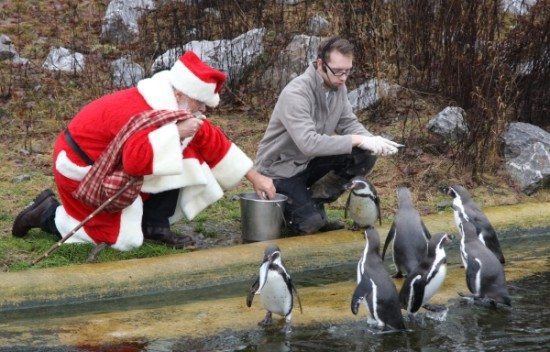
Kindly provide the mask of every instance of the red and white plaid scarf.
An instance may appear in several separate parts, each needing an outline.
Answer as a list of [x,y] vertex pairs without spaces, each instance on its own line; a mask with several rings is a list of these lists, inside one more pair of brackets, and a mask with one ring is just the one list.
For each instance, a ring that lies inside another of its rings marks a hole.
[[192,114],[184,110],[169,111],[165,110],[149,110],[134,116],[124,125],[102,154],[95,162],[78,187],[72,194],[74,198],[93,208],[97,208],[103,204],[125,185],[132,180],[133,184],[103,209],[109,212],[120,211],[131,204],[139,194],[143,181],[143,176],[133,176],[128,174],[123,170],[122,161],[122,147],[129,137],[140,130],[151,127],[159,127],[168,123],[180,121],[190,118]]

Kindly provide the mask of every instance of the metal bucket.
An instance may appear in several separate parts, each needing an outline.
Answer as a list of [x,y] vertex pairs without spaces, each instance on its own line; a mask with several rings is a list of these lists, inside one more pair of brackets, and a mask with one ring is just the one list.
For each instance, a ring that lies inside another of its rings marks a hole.
[[249,193],[242,193],[238,196],[240,197],[242,237],[243,242],[252,242],[276,239],[280,237],[282,225],[284,224],[284,209],[287,196],[277,193],[274,199],[260,199],[256,193],[251,192]]

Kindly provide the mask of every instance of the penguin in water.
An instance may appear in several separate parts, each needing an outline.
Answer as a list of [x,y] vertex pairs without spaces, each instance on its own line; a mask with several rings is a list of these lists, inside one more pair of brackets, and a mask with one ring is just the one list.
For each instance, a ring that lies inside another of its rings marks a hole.
[[466,274],[466,281],[468,289],[474,295],[462,294],[459,295],[463,297],[472,297],[476,299],[488,300],[494,307],[499,303],[511,306],[511,300],[506,285],[504,269],[502,265],[497,258],[480,240],[475,226],[470,222],[466,221],[462,221],[459,227],[462,236],[460,244],[460,251]]
[[500,263],[504,264],[505,261],[496,232],[488,219],[477,204],[474,202],[469,193],[462,185],[453,185],[449,187],[444,187],[440,190],[444,193],[453,197],[453,203],[452,207],[454,212],[454,216],[457,227],[459,227],[463,220],[470,222],[475,226],[480,241],[492,251],[498,259]]
[[446,244],[451,242],[451,238],[448,234],[440,233],[433,236],[430,240],[428,246],[428,251],[426,255],[415,270],[410,273],[401,288],[399,295],[402,308],[406,310],[411,316],[419,310],[421,306],[428,310],[437,311],[440,307],[432,305],[427,305],[428,302],[439,289],[444,281],[446,274],[446,255],[444,247]]
[[362,256],[357,265],[357,286],[352,297],[351,304],[351,310],[353,314],[357,314],[361,302],[363,301],[368,309],[370,318],[376,321],[378,327],[388,330],[405,330],[404,320],[401,314],[397,290],[393,282],[385,268],[382,260],[379,254],[379,246],[380,244],[379,235],[374,227],[368,226],[364,233],[366,241],[365,247]]
[[356,230],[370,226],[374,226],[377,219],[381,226],[380,200],[374,187],[365,177],[360,176],[356,176],[348,183],[343,186],[345,190],[350,190],[350,192],[346,203],[344,216],[347,218],[348,211],[353,221],[352,227],[350,227],[350,230]]
[[398,272],[392,277],[397,278],[401,278],[404,274],[408,275],[413,272],[426,255],[428,247],[428,242],[431,236],[423,221],[422,221],[418,212],[414,207],[412,200],[412,196],[408,188],[404,187],[397,188],[398,208],[394,220],[386,238],[382,254],[382,260],[384,260],[386,251],[391,241],[393,240],[393,260]]
[[261,266],[260,267],[258,277],[250,288],[246,301],[247,306],[251,307],[254,295],[261,295],[263,305],[267,312],[265,318],[257,324],[263,326],[268,326],[273,323],[272,316],[273,313],[280,315],[285,318],[285,326],[284,331],[289,332],[294,301],[293,299],[295,294],[300,308],[300,312],[302,312],[301,302],[296,289],[292,282],[291,278],[283,264],[279,247],[275,245],[271,245],[266,248]]

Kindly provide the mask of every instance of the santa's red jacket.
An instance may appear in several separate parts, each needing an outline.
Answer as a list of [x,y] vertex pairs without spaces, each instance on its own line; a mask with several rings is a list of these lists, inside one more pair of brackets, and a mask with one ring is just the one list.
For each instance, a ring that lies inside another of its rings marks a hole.
[[[223,190],[234,187],[252,167],[252,161],[216,127],[205,120],[202,126],[192,139],[181,141],[175,124],[168,124],[156,129],[146,129],[135,134],[124,144],[122,152],[123,167],[130,175],[144,175],[143,193],[156,193],[172,189],[181,189],[175,214],[169,219],[172,223],[184,217],[191,220],[202,210],[223,196]],[[92,160],[96,160],[118,132],[132,116],[150,109],[174,110],[178,108],[166,70],[139,82],[137,87],[124,90],[102,97],[85,106],[71,121],[68,127],[72,136],[79,146]],[[61,133],[57,138],[54,149],[54,178],[63,205],[56,209],[55,225],[63,236],[74,228],[94,210],[75,199],[71,195],[90,168],[70,147]],[[119,250],[128,250],[141,246],[143,239],[141,220],[143,213],[143,200],[139,196],[134,203],[117,213],[100,212],[66,242],[77,242],[106,243]]]

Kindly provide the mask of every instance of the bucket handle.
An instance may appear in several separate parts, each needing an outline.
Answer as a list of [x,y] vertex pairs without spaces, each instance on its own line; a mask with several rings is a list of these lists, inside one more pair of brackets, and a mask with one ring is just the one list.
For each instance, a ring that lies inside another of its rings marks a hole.
[[281,216],[283,220],[285,229],[287,228],[287,224],[286,219],[284,215],[284,212],[281,205],[279,203],[275,203],[275,204],[278,208],[281,213]]

